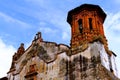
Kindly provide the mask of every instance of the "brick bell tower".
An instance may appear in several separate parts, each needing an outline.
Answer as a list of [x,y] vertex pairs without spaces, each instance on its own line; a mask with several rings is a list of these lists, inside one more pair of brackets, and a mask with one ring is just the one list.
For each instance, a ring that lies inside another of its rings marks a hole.
[[83,43],[90,42],[91,42],[99,37],[101,38],[104,43],[104,44],[107,49],[107,41],[104,34],[103,25],[104,21],[106,17],[106,15],[102,9],[97,5],[88,4],[84,4],[80,6],[70,11],[69,11],[67,19],[67,22],[70,24],[71,28],[71,37],[72,35],[71,40],[71,48],[75,48],[83,44]]
[[69,69],[68,74],[69,72],[69,79],[72,80],[120,80],[116,77],[117,75],[117,71],[115,63],[115,60],[116,54],[108,49],[107,41],[104,33],[103,24],[106,17],[106,15],[102,9],[97,5],[89,4],[84,4],[68,12],[67,22],[70,24],[71,28],[71,44],[70,42],[71,47],[70,52]]

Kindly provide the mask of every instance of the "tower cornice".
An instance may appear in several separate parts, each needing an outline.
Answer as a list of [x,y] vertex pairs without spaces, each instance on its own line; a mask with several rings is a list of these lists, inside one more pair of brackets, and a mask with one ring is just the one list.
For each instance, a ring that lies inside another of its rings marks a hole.
[[86,10],[93,11],[91,10],[97,11],[98,14],[102,17],[103,21],[103,24],[106,17],[106,13],[102,10],[103,9],[98,6],[99,5],[88,4],[84,4],[82,5],[81,5],[73,9],[68,12],[67,21],[70,25],[72,20],[72,15],[74,15],[84,10]]

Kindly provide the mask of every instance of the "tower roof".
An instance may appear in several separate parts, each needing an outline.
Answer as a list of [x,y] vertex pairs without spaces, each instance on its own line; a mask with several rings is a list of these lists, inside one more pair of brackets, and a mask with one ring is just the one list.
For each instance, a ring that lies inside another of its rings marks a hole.
[[69,23],[71,23],[72,19],[72,15],[80,12],[84,10],[87,10],[92,11],[93,10],[98,12],[96,13],[98,13],[100,17],[102,17],[104,23],[104,21],[106,17],[106,13],[99,7],[101,6],[90,4],[83,4],[73,9],[68,12],[67,21]]

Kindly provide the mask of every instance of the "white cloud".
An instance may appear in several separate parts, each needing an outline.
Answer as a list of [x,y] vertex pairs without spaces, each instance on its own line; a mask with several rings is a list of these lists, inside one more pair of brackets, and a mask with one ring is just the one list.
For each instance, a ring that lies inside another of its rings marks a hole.
[[118,12],[114,14],[112,13],[108,14],[107,18],[104,25],[106,36],[108,40],[108,44],[110,49],[114,52],[115,52],[116,56],[117,54],[116,63],[118,72],[118,76],[120,79],[120,62],[119,64],[120,58],[120,53],[119,55],[120,51],[120,47],[119,49],[120,45],[120,12]]
[[108,44],[112,45],[110,44],[115,45],[110,42],[113,42],[118,45],[120,45],[120,12],[115,13],[117,14],[110,13],[112,14],[108,14],[107,18],[104,25],[106,35],[108,38],[109,40],[107,41],[111,43]]
[[38,10],[36,11],[34,10],[32,11],[36,13],[32,14],[31,15],[31,16],[36,18],[40,20],[41,21],[45,21],[50,23],[54,25],[56,25],[54,26],[62,30],[63,31],[70,31],[68,29],[70,28],[67,23],[66,20],[66,14],[65,10],[61,9],[63,8],[58,8],[63,5],[65,4],[63,4],[59,6],[55,7],[57,4],[54,4],[56,2],[58,1],[55,1],[54,3],[51,1],[39,0],[26,0],[26,2],[30,4],[31,3],[34,7],[34,4],[37,5],[38,8],[43,9],[43,11]]
[[[24,22],[14,18],[4,13],[0,12],[0,18],[1,18],[8,23],[12,24],[10,23],[15,24],[17,24],[23,28],[26,29],[24,28],[28,28],[32,27],[28,24]],[[13,26],[16,27],[18,26]]]
[[57,30],[52,28],[46,27],[39,27],[39,29],[40,31],[46,33],[44,34],[49,34],[47,33],[52,34],[56,34],[57,32]]
[[62,35],[62,39],[64,40],[68,40],[69,38],[69,34],[67,32],[63,32]]
[[36,5],[40,5],[41,7],[41,5],[45,6],[44,3],[48,1],[40,0],[25,0],[25,1]]
[[[118,29],[120,30],[120,26],[119,28],[120,24],[119,21],[120,23],[120,12],[118,12],[115,14],[112,13],[108,14],[105,24],[106,28],[109,28],[107,29],[111,28],[115,30],[119,30]],[[113,26],[114,26],[114,27],[113,28]]]
[[6,45],[2,40],[1,38],[0,40],[0,77],[2,77],[6,76],[6,74],[9,70],[11,66],[12,57],[14,53],[16,50],[12,45]]
[[46,23],[41,21],[39,24],[41,26],[46,26]]
[[120,0],[113,0],[116,2],[114,3],[120,4]]

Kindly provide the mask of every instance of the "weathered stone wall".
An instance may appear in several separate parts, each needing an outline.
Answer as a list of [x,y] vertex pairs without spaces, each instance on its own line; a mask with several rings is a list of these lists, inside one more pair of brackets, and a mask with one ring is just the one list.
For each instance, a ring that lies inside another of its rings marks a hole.
[[117,58],[113,55],[112,54],[111,59],[112,67],[114,72],[113,72],[117,77],[118,75],[116,64],[115,58]]
[[97,57],[93,56],[92,58],[88,59],[80,55],[81,56],[79,56],[75,58],[74,59],[71,63],[70,61],[70,67],[69,71],[70,69],[69,75],[70,73],[70,80],[120,80],[116,77],[115,77],[113,73],[112,73],[108,70],[100,63],[101,61],[100,62],[100,57]]
[[103,45],[98,41],[99,42],[90,43],[87,49],[82,52],[79,53],[71,56],[71,58],[69,62],[70,66],[69,64],[69,70],[70,80],[118,80],[113,73],[111,72],[110,71],[108,56],[105,55],[108,55],[105,50]]
[[15,71],[11,72],[8,73],[8,80],[24,80],[28,79],[41,80],[120,80],[116,78],[112,72],[110,72],[109,65],[109,58],[106,56],[108,55],[105,50],[103,44],[102,44],[98,41],[96,42],[95,42],[83,45],[71,50],[67,46],[63,45],[58,45],[54,43],[46,42],[37,42],[32,44],[27,50],[15,63]]
[[35,41],[37,42],[33,42],[32,44],[26,51],[15,63],[15,70],[8,73],[8,76],[9,80],[24,80],[28,79],[41,80],[65,80],[67,75],[67,65],[68,67],[67,63],[68,59],[69,59],[66,53],[69,49],[67,46],[60,44],[62,45],[58,45],[55,43],[47,42],[43,42]]

